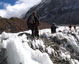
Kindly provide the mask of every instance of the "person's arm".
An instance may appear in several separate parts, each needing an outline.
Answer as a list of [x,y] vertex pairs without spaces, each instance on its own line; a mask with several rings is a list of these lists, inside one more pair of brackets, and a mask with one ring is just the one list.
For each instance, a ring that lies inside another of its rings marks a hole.
[[39,27],[40,23],[38,17],[35,17],[36,21],[36,23]]

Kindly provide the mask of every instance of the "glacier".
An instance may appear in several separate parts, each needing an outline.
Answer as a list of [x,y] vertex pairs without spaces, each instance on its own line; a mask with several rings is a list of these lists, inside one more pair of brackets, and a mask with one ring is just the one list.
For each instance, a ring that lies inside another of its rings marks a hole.
[[79,64],[79,27],[77,27],[77,31],[74,30],[74,28],[72,28],[71,32],[67,26],[60,26],[57,28],[57,32],[52,34],[50,28],[49,29],[45,29],[39,30],[40,37],[38,38],[40,39],[34,38],[32,38],[31,33],[31,31],[30,30],[22,32],[14,33],[9,33],[3,32],[0,36],[0,48],[1,50],[5,49],[5,56],[7,57],[6,59],[7,63],[5,64],[68,64],[66,63],[71,64]]

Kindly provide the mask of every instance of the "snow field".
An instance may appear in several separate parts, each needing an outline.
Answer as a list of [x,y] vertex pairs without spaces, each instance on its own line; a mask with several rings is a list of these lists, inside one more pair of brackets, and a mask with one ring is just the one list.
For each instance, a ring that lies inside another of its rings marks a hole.
[[[75,59],[73,59],[71,56],[73,53],[70,52],[74,52],[76,56],[76,53],[79,53],[79,36],[78,31],[79,31],[78,29],[76,33],[73,28],[72,31],[69,31],[68,27],[60,27],[57,29],[57,33],[51,34],[50,29],[45,29],[38,31],[40,32],[40,36],[43,36],[41,37],[48,39],[46,40],[51,40],[52,45],[51,45],[46,48],[45,44],[44,44],[45,42],[41,39],[43,38],[37,39],[33,39],[35,40],[28,39],[28,36],[24,34],[22,36],[18,36],[18,34],[22,33],[21,32],[17,33],[8,33],[4,32],[2,33],[0,39],[2,47],[1,45],[1,47],[6,49],[7,51],[7,60],[8,64],[54,64],[54,62],[53,62],[54,60],[51,60],[50,55],[54,54],[52,55],[55,55],[51,57],[54,57],[61,58],[61,60],[65,59],[64,60],[69,62],[69,64],[79,64],[79,63],[78,59],[73,58]],[[58,44],[59,50],[55,50],[54,48],[57,43],[57,46]],[[42,52],[38,49],[42,48],[43,51],[47,50],[47,52]],[[29,31],[25,31],[24,33],[28,33],[32,34],[31,33],[30,29]],[[31,48],[31,43],[33,46],[33,48]],[[54,36],[55,38],[57,40],[54,40]],[[58,31],[61,30],[61,32]],[[52,46],[54,47],[51,47]]]

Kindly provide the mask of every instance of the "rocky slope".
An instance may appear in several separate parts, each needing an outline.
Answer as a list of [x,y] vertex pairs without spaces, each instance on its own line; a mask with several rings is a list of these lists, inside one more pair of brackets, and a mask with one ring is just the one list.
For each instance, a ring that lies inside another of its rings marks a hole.
[[[4,31],[9,32],[13,32],[13,33],[17,32],[24,31],[28,30],[27,25],[27,21],[22,19],[16,18],[12,18],[8,19],[4,18],[0,18],[0,33],[2,33]],[[47,23],[40,22],[39,30],[40,29],[47,28],[51,26]]]
[[78,20],[79,21],[78,15],[79,17],[79,11],[78,13],[79,9],[79,0],[63,0],[65,1],[61,0],[42,0],[42,1],[39,5],[34,7],[30,9],[26,15],[23,17],[26,18],[34,11],[32,10],[36,10],[39,16],[40,16],[40,20],[43,21],[48,22],[50,24],[53,22],[55,22],[59,24],[79,24]]

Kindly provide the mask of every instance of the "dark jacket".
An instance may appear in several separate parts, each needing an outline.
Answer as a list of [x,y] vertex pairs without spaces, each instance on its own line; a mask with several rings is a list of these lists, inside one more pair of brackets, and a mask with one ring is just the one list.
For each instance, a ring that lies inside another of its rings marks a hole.
[[56,32],[56,28],[59,28],[54,24],[52,24],[51,27],[51,32],[54,33]]
[[32,15],[30,15],[27,21],[27,24],[28,28],[31,28],[39,26],[39,21],[37,17]]

